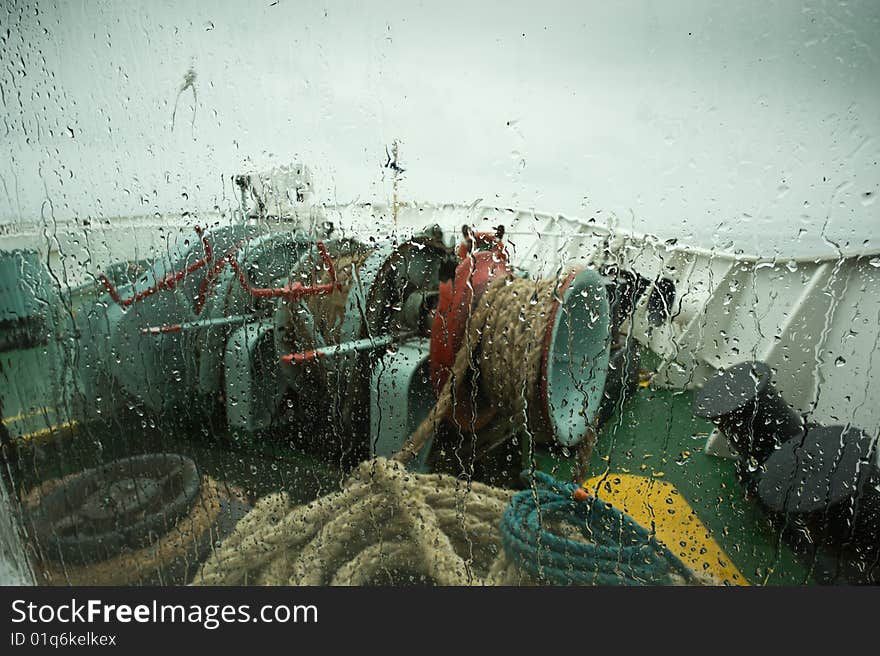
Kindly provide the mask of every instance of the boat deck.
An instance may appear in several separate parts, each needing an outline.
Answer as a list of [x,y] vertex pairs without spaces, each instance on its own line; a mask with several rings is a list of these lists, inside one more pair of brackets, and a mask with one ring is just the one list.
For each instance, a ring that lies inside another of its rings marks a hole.
[[[731,584],[792,585],[810,583],[813,578],[737,479],[736,462],[707,455],[702,450],[712,425],[691,415],[692,392],[646,387],[639,388],[603,427],[591,460],[588,487],[657,532],[658,537],[695,556],[692,565],[703,568]],[[57,416],[49,386],[23,374],[34,366],[39,349],[2,354],[5,389],[24,389],[20,382],[25,381],[30,394],[5,398],[5,422],[20,416],[32,417],[33,428],[26,438],[18,441],[18,488],[23,491],[51,478],[140,452],[173,451],[191,455],[211,476],[237,485],[253,499],[279,489],[291,493],[292,499],[304,502],[337,488],[345,473],[337,466],[296,448],[295,441],[270,435],[234,436],[212,426],[161,426],[135,413],[109,417],[104,422],[85,425],[70,425]],[[542,450],[537,457],[539,466],[564,480],[571,477],[571,460]]]

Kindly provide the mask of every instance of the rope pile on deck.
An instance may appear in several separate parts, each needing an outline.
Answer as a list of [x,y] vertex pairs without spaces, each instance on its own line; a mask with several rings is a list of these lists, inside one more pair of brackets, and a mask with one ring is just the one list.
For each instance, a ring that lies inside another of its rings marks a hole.
[[344,489],[298,507],[291,507],[285,493],[263,497],[201,568],[192,583],[199,585],[357,585],[372,583],[391,573],[407,572],[414,576],[420,575],[439,585],[489,585],[506,581],[507,562],[504,557],[498,522],[513,492],[445,475],[413,474],[396,462],[382,458],[364,462],[355,470]]
[[632,519],[577,487],[535,471],[535,487],[517,493],[445,475],[410,473],[398,462],[381,458],[361,463],[343,490],[293,508],[283,492],[263,498],[197,572],[194,585],[360,585],[414,582],[447,586],[549,584],[564,585],[671,585],[697,582],[684,565]]

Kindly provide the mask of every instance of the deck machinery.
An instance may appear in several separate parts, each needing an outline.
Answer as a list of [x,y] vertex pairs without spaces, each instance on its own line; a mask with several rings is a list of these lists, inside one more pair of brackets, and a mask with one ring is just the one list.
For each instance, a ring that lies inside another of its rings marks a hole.
[[[160,421],[207,423],[219,420],[232,432],[252,433],[281,426],[296,426],[308,446],[351,455],[352,459],[393,453],[432,407],[445,369],[459,347],[470,310],[495,276],[512,274],[500,236],[466,231],[457,250],[435,225],[407,239],[360,240],[335,237],[329,225],[317,237],[302,230],[270,231],[253,224],[244,223],[208,229],[197,228],[165,256],[154,261],[115,266],[97,278],[98,296],[60,319],[77,338],[67,341],[74,382],[57,381],[79,420],[106,417],[126,406]],[[572,274],[560,291],[555,316],[544,339],[544,381],[541,394],[549,422],[547,439],[571,447],[594,421],[603,398],[612,329],[606,278],[589,269]],[[484,451],[497,441],[490,413],[466,427]],[[419,459],[419,466],[428,467],[428,447]],[[454,431],[460,434],[463,424],[450,416]]]
[[[19,353],[37,375],[18,384],[15,391],[42,390],[41,398],[59,399],[64,412],[53,428],[114,416],[125,407],[136,411],[153,423],[179,430],[189,422],[238,435],[280,435],[341,465],[396,453],[433,407],[466,333],[470,316],[494,281],[527,276],[510,263],[502,230],[484,234],[465,227],[457,247],[435,226],[404,239],[391,237],[366,241],[336,236],[328,224],[320,233],[257,222],[243,223],[183,232],[180,245],[153,261],[120,262],[106,268],[91,287],[97,294],[66,290],[34,251],[11,251],[0,258],[6,284],[0,287],[2,350]],[[577,441],[604,421],[635,381],[639,358],[631,330],[636,319],[654,327],[666,322],[675,303],[675,286],[661,277],[652,283],[631,270],[607,265],[574,270],[562,277],[542,339],[538,399],[546,431],[527,437],[551,452],[554,463],[571,456]],[[784,414],[790,421],[772,419],[774,455],[749,468],[759,412],[745,412],[750,421],[724,425],[725,414],[712,409],[737,389],[725,380],[743,368],[746,392],[735,407],[770,392],[754,386],[753,362],[720,374],[718,391],[708,383],[693,412],[720,425],[734,445],[746,445],[739,477],[784,526],[831,515],[826,508],[791,508],[787,501],[788,459],[805,439],[786,440],[789,434],[812,438],[820,455],[829,451],[820,438],[838,439],[832,428],[808,424],[789,408]],[[511,435],[500,409],[476,397],[458,400],[413,463],[420,470],[442,470],[474,463],[473,474],[502,485],[521,468],[515,452],[526,444],[525,435]],[[833,479],[840,491],[833,507],[847,509],[858,499],[858,532],[831,531],[835,547],[844,533],[859,537],[853,567],[876,561],[875,469],[856,469],[858,480]],[[5,416],[6,435],[26,437],[27,416]],[[825,485],[826,471],[800,468],[798,475]],[[845,579],[863,582],[861,570]],[[869,458],[854,448],[854,461]],[[858,447],[861,432],[850,430]]]

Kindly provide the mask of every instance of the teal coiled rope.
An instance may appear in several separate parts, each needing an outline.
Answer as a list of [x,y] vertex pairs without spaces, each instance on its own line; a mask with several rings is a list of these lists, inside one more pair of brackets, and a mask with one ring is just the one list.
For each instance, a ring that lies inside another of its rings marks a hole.
[[[669,585],[676,582],[676,575],[687,583],[694,583],[693,576],[683,563],[651,534],[627,515],[589,494],[584,501],[575,498],[576,485],[560,482],[543,472],[535,471],[533,475],[534,487],[515,494],[506,508],[501,521],[501,537],[506,554],[510,560],[540,583],[558,585]],[[545,528],[551,523],[568,525],[577,529],[585,541],[563,537]],[[523,476],[528,479],[530,474],[524,471]]]

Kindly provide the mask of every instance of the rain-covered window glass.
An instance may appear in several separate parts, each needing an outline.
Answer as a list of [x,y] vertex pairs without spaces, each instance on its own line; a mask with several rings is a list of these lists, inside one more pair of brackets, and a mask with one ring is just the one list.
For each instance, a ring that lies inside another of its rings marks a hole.
[[0,9],[0,411],[0,581],[43,584],[746,585],[877,583],[880,578],[880,203],[880,7],[876,2],[781,2],[756,6],[712,1],[351,3],[347,2],[10,2]]

